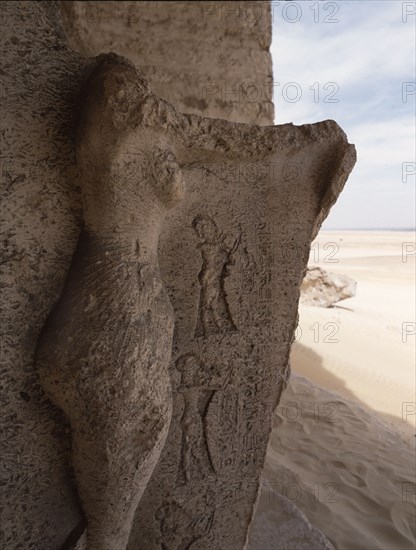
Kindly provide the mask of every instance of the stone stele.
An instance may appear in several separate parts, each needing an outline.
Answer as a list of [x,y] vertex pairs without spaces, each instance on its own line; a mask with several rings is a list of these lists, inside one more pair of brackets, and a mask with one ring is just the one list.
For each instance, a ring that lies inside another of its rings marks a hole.
[[[85,544],[88,550],[166,550],[243,548],[256,503],[273,414],[289,375],[289,353],[296,325],[300,284],[307,265],[310,244],[342,189],[355,161],[355,150],[333,120],[299,127],[289,124],[267,128],[182,114],[152,94],[135,68],[114,54],[86,60],[67,49],[54,3],[7,2],[1,7],[6,20],[4,41],[10,50],[5,66],[6,84],[5,152],[7,179],[5,191],[7,243],[5,289],[10,317],[3,333],[6,395],[5,428],[10,437],[6,448],[3,535],[5,548],[70,548],[87,524]],[[71,132],[73,115],[78,114],[77,134]],[[39,385],[37,376],[56,407],[46,399]],[[17,37],[8,29],[20,29]]]

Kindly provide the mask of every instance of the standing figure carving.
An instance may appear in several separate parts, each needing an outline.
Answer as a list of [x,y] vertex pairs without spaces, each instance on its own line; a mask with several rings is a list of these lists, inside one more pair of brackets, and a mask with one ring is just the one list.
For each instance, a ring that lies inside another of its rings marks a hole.
[[201,252],[203,264],[198,276],[200,285],[200,295],[199,308],[195,336],[207,336],[224,332],[232,332],[237,330],[230,311],[225,288],[225,279],[229,274],[228,268],[234,262],[234,255],[240,243],[240,238],[236,239],[231,247],[225,241],[226,237],[220,233],[214,220],[206,215],[199,215],[193,220],[192,225],[200,241],[199,246]]
[[213,380],[209,380],[206,373],[202,372],[203,366],[200,360],[194,354],[185,354],[176,360],[176,367],[181,373],[181,383],[177,391],[183,395],[184,408],[180,423],[182,434],[182,440],[180,470],[180,477],[186,484],[194,477],[200,478],[215,472],[209,450],[206,431],[206,416],[209,405],[215,393],[221,386]]
[[72,459],[78,491],[87,522],[87,550],[126,550],[134,513],[163,448],[171,417],[171,389],[168,371],[173,331],[173,310],[160,276],[157,254],[160,229],[166,211],[180,200],[184,191],[182,173],[152,113],[153,119],[148,123],[146,117],[154,105],[147,105],[148,87],[131,64],[113,54],[101,56],[85,87],[77,141],[77,154],[84,212],[84,225],[62,294],[46,322],[39,339],[37,357],[42,386],[51,399],[68,416],[72,438]]

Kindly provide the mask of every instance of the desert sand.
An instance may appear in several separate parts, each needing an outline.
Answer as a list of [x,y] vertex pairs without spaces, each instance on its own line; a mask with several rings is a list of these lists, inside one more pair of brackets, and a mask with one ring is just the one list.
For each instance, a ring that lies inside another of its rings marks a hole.
[[[252,542],[249,550],[325,550],[332,547],[341,550],[413,550],[415,546],[415,466],[414,449],[397,431],[385,424],[375,414],[356,403],[319,387],[301,376],[294,374],[276,414],[263,477],[262,494],[251,534]],[[292,505],[292,511],[282,500],[279,494]],[[328,541],[322,540],[324,534]]]
[[329,271],[348,275],[357,281],[357,293],[355,297],[343,301],[333,308],[300,307],[300,318],[296,341],[292,353],[292,369],[323,387],[337,392],[346,397],[356,399],[379,413],[409,437],[413,437],[416,418],[415,401],[416,374],[415,369],[415,255],[410,253],[416,239],[414,232],[321,232],[313,245],[309,265],[317,265]]
[[313,550],[333,548],[341,550],[398,550],[415,548],[416,479],[414,446],[415,404],[415,337],[412,333],[415,319],[415,256],[402,254],[411,251],[416,235],[411,232],[352,232],[321,232],[312,249],[309,265],[319,265],[326,270],[351,276],[357,281],[357,295],[330,309],[300,306],[300,326],[291,356],[292,378],[276,412],[271,440],[269,445],[261,496],[250,538],[250,550]]

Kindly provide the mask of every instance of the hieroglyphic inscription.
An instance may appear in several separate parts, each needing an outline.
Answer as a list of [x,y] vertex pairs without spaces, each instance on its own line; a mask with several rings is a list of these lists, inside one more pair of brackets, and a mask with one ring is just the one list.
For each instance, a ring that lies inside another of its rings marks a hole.
[[258,275],[258,280],[259,284],[257,300],[261,314],[266,318],[270,315],[272,302],[271,299],[271,268],[273,260],[271,250],[272,234],[270,229],[263,223],[256,226],[256,235],[258,259],[259,264]]

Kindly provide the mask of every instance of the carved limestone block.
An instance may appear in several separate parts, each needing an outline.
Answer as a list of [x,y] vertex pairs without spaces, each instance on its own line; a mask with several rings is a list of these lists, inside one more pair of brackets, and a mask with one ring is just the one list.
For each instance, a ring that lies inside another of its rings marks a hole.
[[[260,127],[181,114],[151,93],[131,64],[111,55],[97,60],[81,58],[66,46],[55,3],[5,2],[2,6],[5,28],[3,39],[8,56],[5,63],[4,174],[6,249],[4,287],[7,323],[3,329],[6,440],[3,539],[7,548],[62,548],[77,540],[87,519],[87,547],[138,550],[243,548],[253,513],[274,410],[287,379],[289,351],[296,322],[300,283],[306,266],[310,243],[342,188],[355,161],[355,153],[341,129],[332,121],[302,126]],[[39,388],[39,373],[43,386],[56,408]],[[173,388],[172,417],[169,428],[171,384]],[[76,140],[72,128],[81,115]]]
[[87,60],[69,49],[60,25],[57,2],[29,2],[5,1],[0,6],[2,26],[1,39],[2,101],[1,129],[2,169],[1,203],[2,211],[2,262],[1,285],[2,322],[0,327],[2,372],[1,423],[2,498],[0,547],[9,550],[60,549],[72,531],[81,524],[82,516],[70,462],[70,431],[64,416],[47,398],[40,387],[38,369],[34,359],[39,333],[54,303],[59,297],[77,242],[81,220],[80,196],[76,171],[74,132],[79,93],[94,60]]
[[[215,550],[243,548],[257,499],[273,413],[289,376],[289,354],[297,319],[299,289],[307,264],[311,242],[342,188],[355,161],[355,149],[334,121],[296,127],[290,124],[264,128],[201,118],[196,115],[180,115],[162,101],[156,110],[171,141],[186,183],[186,194],[180,205],[167,214],[160,237],[159,257],[162,276],[169,292],[175,314],[171,375],[174,388],[172,421],[164,449],[138,507],[128,548],[132,550],[186,549]],[[149,111],[156,100],[149,98]]]
[[[77,145],[84,210],[84,226],[63,293],[42,331],[37,355],[43,387],[56,405],[64,411],[71,424],[73,462],[78,490],[87,521],[87,550],[125,549],[130,536],[130,548],[176,548],[243,548],[255,505],[274,409],[288,377],[288,357],[296,323],[299,286],[306,267],[310,243],[352,168],[356,154],[337,125],[330,121],[298,128],[288,125],[264,129],[181,114],[149,91],[146,83],[128,62],[111,54],[102,58],[86,84]],[[171,377],[176,380],[173,404],[173,419],[164,452],[171,408],[169,366],[174,316],[161,281],[165,280],[176,315]],[[188,188],[180,207],[166,211],[183,196],[182,171]],[[167,527],[171,522],[178,524],[172,532]],[[191,519],[177,522],[178,514]],[[155,475],[150,477],[162,451]]]

